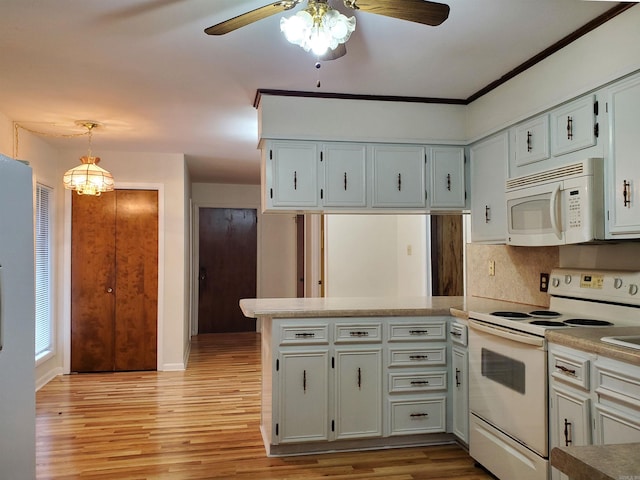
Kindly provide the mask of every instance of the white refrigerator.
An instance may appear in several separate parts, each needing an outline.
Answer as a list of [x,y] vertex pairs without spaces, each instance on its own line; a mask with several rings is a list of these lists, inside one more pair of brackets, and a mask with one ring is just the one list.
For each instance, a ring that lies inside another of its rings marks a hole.
[[22,162],[0,155],[0,399],[0,480],[25,480],[35,478],[35,325],[33,184],[31,168]]

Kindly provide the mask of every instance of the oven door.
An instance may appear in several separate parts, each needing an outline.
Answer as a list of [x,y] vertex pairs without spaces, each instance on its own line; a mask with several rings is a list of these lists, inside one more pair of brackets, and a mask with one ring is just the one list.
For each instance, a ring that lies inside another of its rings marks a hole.
[[469,405],[471,413],[482,419],[543,457],[548,457],[547,424],[547,364],[544,338],[496,326],[475,320],[469,320]]
[[512,245],[531,246],[545,246],[565,244],[565,238],[562,227],[561,211],[562,191],[562,182],[555,182],[546,184],[528,187],[506,192],[507,212],[507,224],[508,230],[507,243]]

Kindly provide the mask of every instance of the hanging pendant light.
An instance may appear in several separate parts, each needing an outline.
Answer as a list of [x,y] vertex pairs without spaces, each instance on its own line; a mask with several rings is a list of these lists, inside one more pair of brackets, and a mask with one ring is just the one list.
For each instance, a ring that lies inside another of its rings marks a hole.
[[100,158],[92,156],[91,148],[92,134],[92,130],[99,125],[97,122],[85,121],[76,123],[88,129],[89,143],[88,155],[81,157],[81,164],[67,171],[64,175],[63,180],[65,189],[74,190],[80,195],[91,195],[98,196],[103,192],[113,191],[115,187],[114,179],[110,172],[98,166]]

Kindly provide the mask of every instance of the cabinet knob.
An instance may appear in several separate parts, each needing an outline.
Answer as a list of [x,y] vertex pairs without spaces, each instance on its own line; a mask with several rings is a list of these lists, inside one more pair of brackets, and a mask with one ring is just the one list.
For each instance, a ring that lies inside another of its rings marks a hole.
[[629,294],[633,296],[635,296],[638,292],[638,285],[636,284],[631,284],[629,287]]
[[108,293],[113,293],[113,288],[109,287],[106,289],[107,294]]

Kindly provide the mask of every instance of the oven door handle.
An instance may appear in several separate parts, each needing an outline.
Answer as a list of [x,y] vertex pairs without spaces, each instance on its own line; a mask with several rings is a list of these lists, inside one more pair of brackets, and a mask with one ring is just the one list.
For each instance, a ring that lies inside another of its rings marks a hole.
[[530,335],[503,328],[497,326],[489,325],[470,319],[469,322],[469,327],[475,330],[518,342],[538,347],[542,347],[544,344],[544,339],[533,335]]

